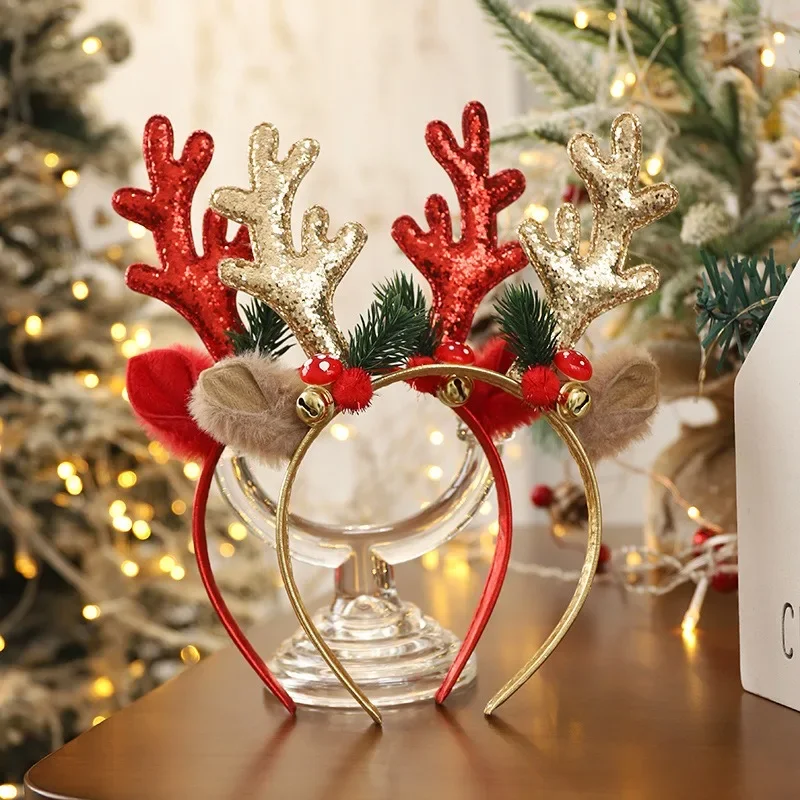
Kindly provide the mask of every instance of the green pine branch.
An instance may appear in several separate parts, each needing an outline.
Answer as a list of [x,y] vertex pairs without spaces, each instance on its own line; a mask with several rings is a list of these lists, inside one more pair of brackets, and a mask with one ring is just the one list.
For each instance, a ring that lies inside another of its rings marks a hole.
[[523,18],[520,11],[504,0],[478,0],[479,5],[498,29],[500,34],[511,53],[536,82],[543,76],[549,77],[558,89],[561,96],[573,103],[588,103],[595,99],[597,92],[594,67],[581,51],[575,48],[565,48],[531,17]]
[[705,251],[701,251],[703,265],[702,284],[697,293],[697,330],[703,349],[707,352],[713,348],[718,372],[734,358],[744,359],[767,319],[776,299],[788,281],[788,272],[785,266],[776,264],[772,250],[761,264],[758,257],[727,256],[725,268],[720,270],[716,257]]
[[552,363],[558,344],[557,321],[548,303],[540,298],[529,284],[508,285],[505,292],[495,303],[495,310],[501,334],[516,357],[527,367]]
[[413,355],[430,353],[424,351],[435,349],[435,335],[431,330],[429,309],[423,293],[407,275],[396,273],[392,278],[375,287],[376,298],[350,334],[348,363],[372,373],[387,371],[401,367]]
[[228,331],[227,334],[234,347],[234,352],[238,355],[253,351],[261,355],[277,358],[286,353],[292,347],[291,333],[285,322],[271,307],[259,300],[254,298],[251,304],[243,308],[245,320],[245,329],[241,331]]

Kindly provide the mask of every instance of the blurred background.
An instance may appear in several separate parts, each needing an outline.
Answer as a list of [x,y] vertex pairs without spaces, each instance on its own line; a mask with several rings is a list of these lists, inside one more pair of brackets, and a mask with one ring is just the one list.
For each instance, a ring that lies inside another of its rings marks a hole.
[[[655,261],[666,278],[658,297],[596,324],[583,348],[593,355],[617,339],[648,343],[663,370],[666,397],[651,438],[599,469],[605,517],[617,545],[630,537],[666,552],[707,520],[716,532],[734,530],[732,383],[747,342],[711,343],[715,371],[704,400],[695,398],[703,342],[694,305],[705,252],[714,263],[730,253],[793,264],[797,258],[789,208],[800,177],[800,118],[796,106],[800,7],[794,0],[710,2],[594,2],[515,6],[496,0],[417,0],[388,4],[357,0],[171,0],[0,1],[0,104],[3,110],[0,144],[0,583],[0,798],[14,798],[24,768],[53,748],[224,643],[193,570],[187,511],[200,466],[177,461],[139,431],[125,400],[125,359],[150,348],[194,339],[189,327],[165,306],[127,291],[120,276],[128,262],[156,260],[148,232],[113,215],[108,199],[118,185],[149,186],[140,155],[141,130],[152,113],[170,117],[178,146],[198,127],[214,135],[215,153],[194,205],[196,226],[214,187],[246,184],[246,146],[251,127],[264,120],[279,126],[283,148],[308,135],[322,142],[320,159],[297,197],[302,209],[316,203],[330,210],[332,227],[358,219],[371,239],[337,293],[337,315],[350,328],[370,303],[373,283],[407,265],[388,234],[393,219],[404,213],[420,218],[425,198],[436,191],[453,200],[452,188],[424,145],[425,124],[436,117],[457,128],[466,101],[483,101],[496,137],[493,167],[518,166],[528,177],[527,193],[502,219],[506,237],[525,215],[544,221],[567,199],[591,215],[563,149],[570,132],[584,127],[605,136],[612,116],[627,107],[641,114],[645,132],[643,180],[669,178],[682,190],[680,211],[646,238],[634,239],[634,257]],[[455,469],[462,451],[451,416],[434,402],[390,391],[373,413],[339,426],[320,448],[296,497],[298,509],[314,517],[351,522],[394,516],[431,500]],[[249,622],[275,612],[280,587],[270,553],[219,503],[210,516],[220,580],[238,617]],[[535,484],[561,489],[550,519],[580,524],[583,512],[570,467],[542,431],[522,431],[505,447],[518,525],[549,519],[528,500]],[[330,577],[310,570],[303,574],[320,601],[329,588]],[[492,503],[476,519],[475,532],[492,533]],[[536,539],[520,543],[519,557],[536,559]],[[478,320],[481,334],[491,323],[487,310]]]

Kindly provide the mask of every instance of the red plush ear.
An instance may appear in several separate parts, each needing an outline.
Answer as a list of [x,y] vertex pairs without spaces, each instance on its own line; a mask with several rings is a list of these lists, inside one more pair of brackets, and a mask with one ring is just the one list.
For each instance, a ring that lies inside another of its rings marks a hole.
[[218,444],[206,433],[200,429],[188,411],[189,398],[200,373],[214,364],[213,359],[207,353],[188,347],[177,345],[169,348],[153,350],[131,358],[127,367],[126,383],[130,402],[140,423],[149,434],[158,440],[174,455],[183,458],[203,458]]
[[[499,389],[477,380],[466,407],[475,415],[483,427],[495,438],[500,435],[510,433],[519,427],[531,424],[538,416],[538,412],[527,404]],[[503,374],[508,370],[514,361],[514,355],[508,349],[504,340],[499,336],[488,341],[485,346],[476,352],[476,365]]]

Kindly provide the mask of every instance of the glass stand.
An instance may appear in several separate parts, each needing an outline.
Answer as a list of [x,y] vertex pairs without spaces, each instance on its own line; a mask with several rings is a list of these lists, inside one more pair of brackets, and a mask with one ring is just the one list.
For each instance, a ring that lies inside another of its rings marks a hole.
[[[387,707],[433,699],[460,646],[460,640],[413,604],[401,600],[395,587],[392,567],[374,555],[368,547],[359,547],[335,573],[336,589],[332,604],[314,615],[315,624],[350,674],[377,706]],[[341,685],[303,632],[299,631],[281,645],[268,666],[298,704],[357,709],[357,703]],[[477,672],[474,655],[468,663],[455,688],[465,687],[475,679]]]

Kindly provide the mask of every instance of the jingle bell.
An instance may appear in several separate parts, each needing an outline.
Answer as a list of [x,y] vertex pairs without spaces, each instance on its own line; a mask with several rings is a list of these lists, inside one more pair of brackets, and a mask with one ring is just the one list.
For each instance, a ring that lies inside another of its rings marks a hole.
[[590,409],[591,405],[591,397],[588,391],[584,385],[576,381],[569,381],[561,387],[556,407],[559,414],[564,421],[574,421],[580,419],[586,415]]
[[333,417],[335,410],[335,404],[332,395],[324,386],[313,386],[304,390],[297,399],[295,409],[299,418],[310,427],[325,424]]
[[463,405],[469,400],[473,387],[473,383],[472,379],[468,377],[450,376],[441,384],[437,391],[437,396],[442,403],[449,407],[458,407]]

